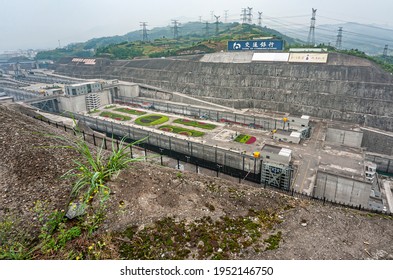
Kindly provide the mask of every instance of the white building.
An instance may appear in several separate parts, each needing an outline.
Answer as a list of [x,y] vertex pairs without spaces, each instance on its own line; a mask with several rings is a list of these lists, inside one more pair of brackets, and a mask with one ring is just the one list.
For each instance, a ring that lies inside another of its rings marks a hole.
[[73,96],[90,93],[99,92],[103,90],[102,84],[99,82],[87,82],[83,83],[70,85],[65,86],[65,93],[68,95]]

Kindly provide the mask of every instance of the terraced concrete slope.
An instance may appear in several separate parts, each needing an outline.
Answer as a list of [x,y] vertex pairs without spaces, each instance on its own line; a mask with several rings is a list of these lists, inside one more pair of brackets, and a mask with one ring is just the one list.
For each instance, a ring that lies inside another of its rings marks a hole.
[[[126,61],[112,61],[98,58],[95,65],[88,65],[65,59],[55,67],[58,73],[80,77],[118,79],[156,86],[164,89],[183,93],[224,105],[239,108],[255,107],[272,111],[280,111],[298,115],[305,114],[327,119],[346,121],[387,130],[393,131],[393,77],[368,60],[341,54],[329,54],[328,64],[316,64],[273,62],[215,63],[213,58],[199,60],[197,56],[190,59],[145,59]],[[220,62],[220,57],[215,59]],[[211,62],[201,62],[207,60]]]

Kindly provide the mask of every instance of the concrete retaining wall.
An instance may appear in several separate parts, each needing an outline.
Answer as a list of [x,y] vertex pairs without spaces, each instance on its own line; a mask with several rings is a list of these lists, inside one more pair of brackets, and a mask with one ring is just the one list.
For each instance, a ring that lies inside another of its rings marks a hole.
[[327,131],[326,138],[326,142],[352,147],[361,147],[363,136],[363,132],[359,131],[351,131],[333,128],[328,128]]
[[360,205],[363,207],[368,207],[369,199],[372,185],[369,183],[359,181],[349,178],[344,177],[334,174],[318,170],[317,175],[316,181],[316,185],[314,189],[314,196],[320,198],[325,198],[331,201],[336,201],[340,203],[353,205],[356,206]]
[[365,128],[362,128],[363,134],[363,136],[362,147],[366,147],[368,152],[377,153],[387,155],[393,155],[393,135],[390,133],[385,133],[381,131],[374,130]]
[[391,157],[384,155],[372,153],[366,153],[365,156],[365,160],[373,162],[377,164],[377,172],[381,172],[393,174],[393,157]]
[[[170,91],[182,93],[230,107],[239,108],[255,107],[275,111],[288,112],[295,115],[309,115],[328,119],[346,121],[393,131],[393,94],[393,77],[368,61],[358,58],[351,58],[355,63],[349,63],[348,56],[337,54],[330,54],[328,64],[264,63],[214,63],[194,61],[163,59],[154,59],[123,61],[98,60],[97,66],[78,66],[65,60],[55,68],[57,72],[84,78],[100,77],[110,79],[114,78],[154,86]],[[348,63],[340,63],[341,60]],[[353,66],[357,64],[362,66]]]

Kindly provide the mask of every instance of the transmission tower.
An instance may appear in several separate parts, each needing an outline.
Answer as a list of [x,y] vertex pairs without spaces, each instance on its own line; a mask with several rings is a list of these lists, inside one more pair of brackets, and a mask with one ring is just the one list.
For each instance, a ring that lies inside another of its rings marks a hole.
[[388,45],[385,45],[385,47],[383,53],[383,57],[385,57],[385,59],[388,55]]
[[212,22],[214,19],[214,11],[210,11],[211,19]]
[[179,24],[178,20],[172,20],[173,28],[174,39],[176,39],[176,41],[179,37],[179,30],[180,22]]
[[317,9],[312,8],[312,15],[310,27],[308,38],[308,45],[310,45],[314,46],[315,44],[315,31],[316,15]]
[[218,16],[214,15],[214,16],[216,19],[215,23],[216,27],[216,32],[215,30],[216,37],[218,35],[219,31],[219,20],[220,16]]
[[149,42],[148,37],[147,22],[140,22],[140,26],[142,27],[142,41],[144,42],[148,42],[148,40]]
[[343,27],[339,27],[337,38],[336,45],[336,49],[341,49],[342,47],[342,37]]
[[228,11],[230,10],[225,10],[224,13],[224,22],[227,23],[228,19]]
[[252,10],[253,8],[252,7],[248,7],[247,9],[248,11],[247,15],[248,19],[248,23],[251,24],[252,24]]
[[204,29],[206,38],[207,37],[209,37],[209,22],[207,21],[205,21],[205,26]]
[[242,8],[241,16],[241,20],[242,24],[245,24],[247,20],[247,10],[246,8]]
[[262,12],[259,12],[258,10],[258,24],[261,28],[262,26]]

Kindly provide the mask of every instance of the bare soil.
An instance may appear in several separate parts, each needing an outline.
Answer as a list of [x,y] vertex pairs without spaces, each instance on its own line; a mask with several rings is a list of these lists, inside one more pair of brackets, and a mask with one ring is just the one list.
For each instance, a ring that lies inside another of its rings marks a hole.
[[[151,163],[141,162],[122,172],[119,176],[108,183],[111,191],[106,218],[96,233],[95,238],[113,233],[112,253],[110,258],[122,258],[120,250],[123,242],[131,242],[121,234],[131,228],[140,231],[167,217],[189,224],[208,216],[214,221],[220,221],[224,217],[248,217],[250,209],[274,214],[279,221],[273,227],[264,229],[258,242],[254,243],[254,250],[246,249],[228,256],[234,259],[393,259],[393,221],[390,216],[378,215],[349,209],[323,205],[318,202],[301,200],[272,191],[227,181],[221,178],[216,178],[174,170]],[[77,154],[72,150],[47,147],[63,145],[65,141],[42,135],[51,133],[73,139],[70,134],[20,113],[18,106],[0,106],[0,221],[8,215],[22,221],[18,229],[36,235],[40,226],[33,210],[35,201],[46,201],[49,209],[66,209],[72,182],[59,178],[73,166],[72,160],[77,158]],[[281,238],[278,249],[266,250],[264,239],[281,231]],[[88,246],[81,241],[76,241],[74,246]],[[255,250],[259,245],[261,250]]]

